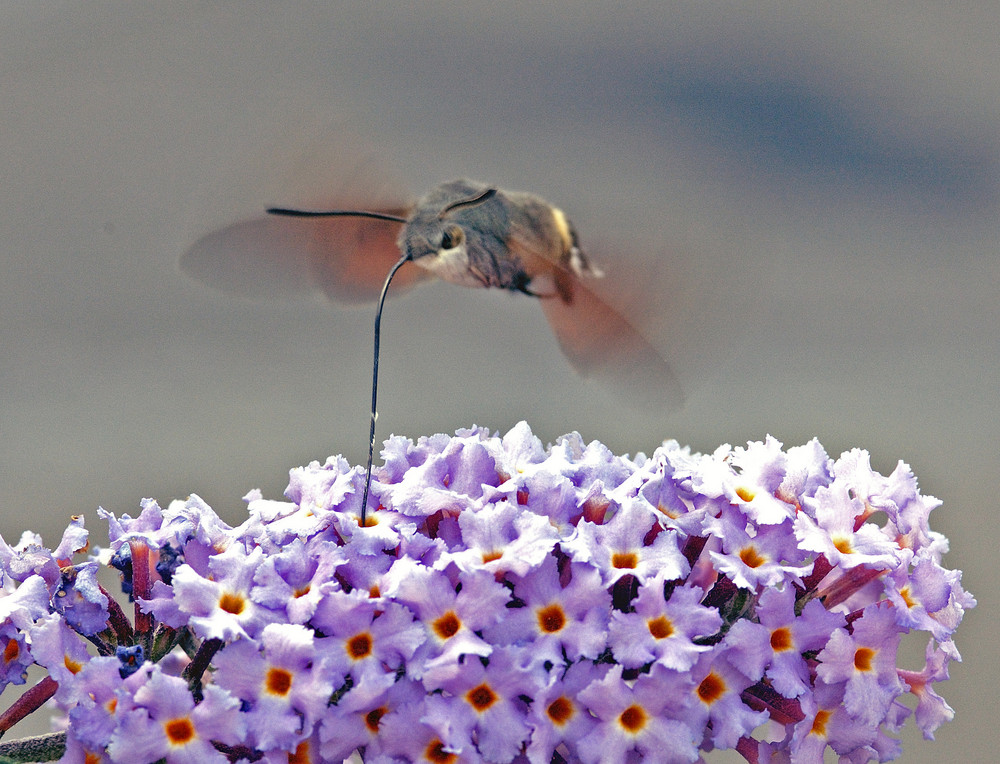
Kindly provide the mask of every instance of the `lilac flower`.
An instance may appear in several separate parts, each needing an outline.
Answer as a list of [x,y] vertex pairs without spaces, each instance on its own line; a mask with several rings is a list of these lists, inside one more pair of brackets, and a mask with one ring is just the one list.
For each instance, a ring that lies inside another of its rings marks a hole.
[[510,573],[523,576],[526,572],[546,559],[558,540],[558,533],[544,517],[536,515],[508,502],[494,504],[479,509],[463,512],[458,519],[461,536],[461,550],[445,552],[436,567],[444,568],[451,562],[465,572],[484,569],[494,574]]
[[746,677],[747,664],[737,664],[739,653],[731,649],[717,653],[707,653],[701,656],[697,664],[692,668],[691,677],[695,683],[689,694],[690,698],[688,720],[698,729],[711,722],[710,740],[717,748],[735,748],[739,739],[750,734],[755,728],[767,720],[767,713],[756,712],[743,702],[742,692],[757,680],[752,676]]
[[844,625],[844,616],[826,610],[818,600],[811,600],[804,605],[799,616],[795,611],[795,588],[787,585],[781,589],[770,588],[761,594],[757,611],[760,625],[767,629],[768,654],[765,661],[768,666],[767,675],[776,691],[788,698],[797,698],[810,689],[810,667],[804,655],[822,648],[834,630]]
[[880,722],[892,703],[905,689],[897,675],[896,664],[896,652],[902,633],[896,622],[891,608],[873,604],[865,608],[861,618],[853,623],[853,632],[849,634],[845,629],[836,629],[819,655],[818,675],[825,683],[846,682],[844,701],[846,708],[851,715],[865,723],[874,726]]
[[824,751],[828,746],[840,755],[863,754],[862,761],[879,760],[872,746],[877,737],[877,727],[859,724],[843,705],[844,682],[831,685],[820,682],[815,685],[813,692],[803,698],[802,702],[805,718],[794,727],[792,751],[797,751],[800,761],[822,761]]
[[951,658],[944,650],[934,649],[933,642],[929,641],[926,650],[926,666],[920,671],[899,670],[898,675],[908,686],[910,692],[916,695],[918,702],[915,714],[917,723],[927,739],[933,739],[935,730],[943,723],[954,718],[954,711],[941,696],[934,691],[933,682],[948,680],[948,664]]
[[248,554],[235,545],[211,558],[208,564],[210,577],[202,577],[189,565],[181,566],[174,576],[172,598],[163,586],[154,588],[154,594],[161,594],[149,602],[149,611],[174,627],[187,623],[198,636],[207,639],[219,639],[227,641],[243,637],[255,636],[267,622],[267,617],[252,599],[251,589],[256,571],[263,561],[263,553],[259,548]]
[[663,577],[656,577],[642,585],[634,602],[634,611],[629,613],[612,611],[608,643],[617,661],[626,668],[638,668],[646,664],[655,663],[676,671],[688,671],[703,653],[712,649],[709,644],[693,642],[695,638],[712,636],[721,628],[722,620],[718,611],[700,604],[703,594],[702,590],[683,587],[674,589],[669,598],[665,597],[665,582]]
[[119,692],[125,688],[125,681],[120,670],[121,666],[119,659],[109,656],[91,659],[75,676],[69,686],[73,694],[68,717],[74,731],[74,737],[92,750],[100,750],[106,748],[117,726],[116,712],[119,705]]
[[520,651],[510,647],[497,647],[486,661],[467,660],[453,676],[441,683],[442,693],[429,696],[426,702],[427,711],[422,720],[438,733],[446,749],[460,751],[473,747],[488,761],[504,764],[511,761],[522,748],[530,733],[523,696],[532,697],[539,689],[543,673],[530,670],[519,662]]
[[49,593],[45,582],[40,575],[32,575],[13,591],[3,591],[3,595],[0,599],[0,643],[4,646],[0,658],[0,692],[8,684],[24,684],[26,680],[26,671],[37,659],[29,650],[27,635],[28,629],[49,612]]
[[31,647],[32,656],[37,663],[47,669],[49,673],[60,685],[61,691],[71,686],[74,675],[81,671],[91,658],[82,638],[61,618],[53,613],[36,620],[26,631]]
[[[641,502],[634,501],[628,503],[606,523],[600,524],[584,521],[578,526],[577,535],[562,543],[563,550],[579,561],[594,565],[601,571],[604,584],[609,586],[625,575],[632,575],[641,583],[650,578],[661,575],[667,578],[678,578],[688,572],[689,566],[679,550],[676,531],[659,529],[656,515]],[[653,542],[647,545],[646,536],[652,532],[656,535]]]
[[399,705],[379,719],[379,739],[372,760],[381,764],[395,764],[399,762],[418,762],[422,764],[435,764],[440,761],[449,764],[478,764],[485,759],[471,746],[461,750],[455,750],[447,746],[435,729],[422,720],[426,712],[425,703],[414,702]]
[[60,564],[51,551],[44,547],[40,536],[27,530],[16,546],[11,546],[0,536],[0,563],[3,573],[3,582],[6,587],[8,581],[23,582],[33,575],[38,575],[51,587],[55,586],[60,577]]
[[578,695],[598,721],[594,729],[577,742],[577,754],[582,762],[625,761],[628,753],[636,751],[649,760],[666,764],[695,762],[698,758],[697,745],[701,737],[700,727],[690,725],[682,719],[684,709],[677,700],[684,697],[691,684],[690,677],[658,667],[650,674],[641,676],[633,683],[624,681],[620,667],[614,667],[603,679],[593,682]]
[[[392,745],[386,742],[394,737],[392,729],[402,711],[418,709],[422,712],[426,691],[421,683],[404,678],[396,681],[392,675],[385,674],[381,685],[372,681],[361,687],[354,687],[332,708],[323,717],[319,731],[322,756],[326,759],[334,761],[346,759],[355,749],[364,748],[367,759],[373,759]],[[413,728],[405,729],[414,721],[407,718],[399,732],[402,738],[412,733]],[[410,747],[409,752],[417,751],[418,747]]]
[[781,449],[782,444],[769,435],[764,443],[751,443],[745,448],[736,448],[730,462],[740,471],[726,492],[731,502],[740,509],[741,513],[759,526],[781,524],[793,517],[794,508],[778,496],[778,492],[784,480],[787,468],[787,457]]
[[226,646],[214,659],[216,683],[241,700],[249,734],[249,742],[260,750],[279,748],[287,750],[295,746],[320,718],[334,689],[333,674],[319,659],[315,634],[308,628],[295,624],[270,624],[261,631],[259,644],[246,640],[239,640]]
[[61,582],[53,597],[54,609],[64,617],[69,625],[84,636],[92,636],[107,627],[109,615],[108,608],[109,603],[108,598],[101,590],[97,580],[98,563],[94,560],[75,566],[67,566],[62,569]]
[[947,570],[940,566],[933,557],[922,549],[911,563],[912,570],[907,566],[900,566],[887,577],[886,595],[896,607],[895,613],[897,622],[905,628],[928,631],[936,640],[945,641],[952,629],[946,622],[942,623],[937,617],[952,601],[953,594],[959,591],[960,572]]
[[843,481],[836,481],[832,484],[819,488],[814,496],[807,499],[802,503],[807,512],[801,512],[796,516],[795,529],[802,549],[823,554],[830,563],[848,569],[862,565],[869,567],[895,568],[900,561],[901,549],[894,539],[873,524],[867,523],[858,524],[868,511],[864,502],[851,494],[849,486]]
[[[164,508],[146,499],[137,518],[98,512],[109,523],[110,549],[90,552],[82,518],[74,518],[53,552],[30,532],[14,547],[0,539],[0,681],[18,684],[33,663],[50,673],[3,716],[12,722],[51,698],[65,716],[66,761],[152,762],[341,761],[357,754],[368,764],[411,762],[693,762],[710,749],[734,749],[749,761],[821,762],[828,748],[851,764],[897,759],[903,751],[896,736],[911,715],[901,696],[916,696],[915,722],[927,738],[955,714],[936,690],[960,656],[953,635],[975,599],[961,587],[961,574],[942,565],[948,541],[927,524],[939,500],[921,495],[911,470],[901,462],[888,477],[873,471],[867,453],[856,449],[832,460],[816,440],[787,450],[774,438],[704,455],[668,441],[647,456],[624,457],[570,433],[547,447],[522,422],[501,437],[479,427],[417,439],[390,437],[375,470],[366,524],[359,524],[365,472],[339,456],[292,470],[284,502],[248,492],[246,522],[231,528],[195,495]],[[97,581],[97,565],[110,561],[121,574],[122,590],[133,600],[134,624]],[[923,634],[928,644],[923,667],[898,666],[897,648],[905,634]]]
[[443,573],[419,567],[405,558],[396,562],[387,575],[384,596],[408,606],[424,625],[426,638],[407,666],[407,674],[436,688],[436,682],[444,680],[460,670],[459,660],[465,655],[489,656],[493,647],[477,635],[477,631],[502,619],[509,596],[507,591],[485,572],[459,575],[461,590],[456,592],[456,587]]
[[705,522],[705,528],[722,541],[722,552],[710,551],[713,567],[739,587],[752,590],[774,586],[783,581],[798,581],[812,571],[812,565],[806,561],[806,554],[798,548],[791,522],[785,522],[756,526],[747,523],[747,518],[737,504],[722,509],[720,516]]
[[239,709],[239,701],[224,690],[214,687],[205,688],[203,700],[197,705],[183,680],[153,670],[147,681],[133,693],[135,707],[124,712],[107,750],[113,762],[124,764],[164,760],[169,764],[209,764],[229,760],[213,746],[213,742],[234,745],[241,742],[245,733],[246,721]]
[[583,657],[595,659],[607,645],[607,624],[611,601],[610,595],[602,585],[599,571],[587,565],[573,563],[566,567],[568,582],[564,583],[556,558],[550,555],[538,566],[524,575],[514,577],[514,595],[524,606],[509,610],[503,620],[482,630],[484,637],[498,644],[531,645],[530,659],[533,665],[548,662],[556,664],[565,659],[575,661]]
[[407,662],[425,641],[425,629],[415,621],[413,612],[397,603],[381,603],[368,597],[363,591],[360,595],[333,590],[328,590],[311,623],[324,636],[319,640],[320,657],[330,670],[341,676],[349,675],[356,686],[372,679],[381,686],[380,678],[386,674],[393,674]]
[[588,661],[574,662],[562,675],[550,674],[548,685],[534,692],[527,720],[532,729],[529,746],[526,753],[531,764],[546,764],[553,760],[553,753],[559,750],[564,757],[577,757],[577,745],[599,722],[579,700],[581,691],[601,680],[611,667],[607,664],[598,664]]
[[270,610],[283,611],[288,622],[304,624],[312,617],[323,598],[323,587],[333,581],[335,573],[347,560],[342,547],[331,541],[319,539],[306,542],[296,538],[287,545],[264,559],[261,565],[255,570],[251,595],[254,602]]

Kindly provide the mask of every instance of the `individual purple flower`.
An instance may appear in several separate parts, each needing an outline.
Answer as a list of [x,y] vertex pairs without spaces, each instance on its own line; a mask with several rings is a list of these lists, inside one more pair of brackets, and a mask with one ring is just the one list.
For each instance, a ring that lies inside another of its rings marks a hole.
[[296,538],[278,551],[268,555],[254,573],[254,585],[251,591],[251,597],[254,602],[273,611],[283,611],[285,620],[291,623],[306,623],[311,618],[323,596],[322,588],[333,580],[338,568],[347,558],[343,548],[333,542],[321,539],[306,541]]
[[864,502],[850,494],[848,486],[842,481],[836,481],[829,486],[819,488],[814,496],[803,499],[803,506],[809,512],[798,512],[795,521],[795,532],[802,549],[822,554],[833,565],[849,569],[860,566],[889,569],[895,568],[901,560],[901,550],[898,544],[872,523],[859,522],[867,510]]
[[[327,526],[333,520],[332,511],[348,511],[347,505],[357,492],[356,479],[358,468],[353,468],[342,456],[328,458],[324,464],[314,461],[306,466],[292,469],[289,474],[289,484],[284,494],[297,509],[293,512],[282,511],[278,516],[269,518],[266,524],[287,529],[289,533],[313,535]],[[255,501],[250,504],[256,511],[268,513],[277,508],[259,504]],[[356,505],[360,508],[360,493],[356,498]]]
[[538,469],[525,474],[519,474],[507,480],[495,488],[489,488],[484,491],[484,500],[491,503],[509,502],[521,506],[524,510],[547,520],[560,536],[567,536],[572,532],[582,512],[581,506],[587,497],[581,498],[579,489],[570,478],[559,472],[546,469]]
[[53,551],[53,557],[63,564],[71,560],[73,556],[87,549],[89,534],[84,525],[84,516],[77,515],[72,517],[63,534],[59,543]]
[[758,726],[767,720],[766,713],[754,711],[742,701],[741,693],[754,681],[746,676],[746,666],[736,667],[729,657],[737,658],[737,654],[724,651],[715,651],[702,655],[689,674],[695,685],[689,692],[690,701],[686,720],[696,728],[701,729],[711,722],[710,739],[716,748],[735,748],[740,738],[749,734]]
[[554,672],[548,676],[548,684],[534,693],[528,714],[528,723],[532,730],[526,754],[531,764],[550,764],[556,751],[567,761],[577,756],[577,743],[582,739],[597,725],[598,721],[579,700],[579,693],[589,685],[602,679],[611,667],[607,664],[596,664],[587,660],[574,663],[563,672]]
[[53,606],[55,611],[62,614],[68,624],[84,636],[92,636],[106,628],[109,616],[107,595],[103,593],[97,579],[98,564],[95,560],[63,568],[60,584],[53,597]]
[[339,676],[350,675],[355,685],[374,680],[381,686],[380,678],[387,674],[393,674],[410,659],[427,638],[423,625],[415,622],[413,612],[398,603],[370,599],[364,591],[348,593],[331,588],[326,591],[310,624],[324,635],[319,644],[320,656],[328,668]]
[[820,663],[817,669],[818,675],[825,683],[846,682],[844,704],[848,712],[865,725],[876,727],[882,722],[892,702],[906,690],[897,675],[896,654],[902,633],[894,618],[893,608],[871,605],[865,609],[861,617],[852,624],[853,630],[837,629],[817,657]]
[[515,504],[503,502],[498,504],[490,504],[478,510],[468,510],[459,515],[458,522],[461,534],[461,549],[443,554],[435,566],[442,570],[452,562],[462,571],[485,570],[496,575],[507,573],[522,576],[545,559],[558,541],[558,534],[546,518],[527,511]]
[[119,663],[119,672],[123,678],[135,673],[145,662],[145,651],[141,643],[127,646],[119,645],[115,650],[115,657]]
[[436,764],[443,762],[450,764],[480,764],[485,760],[471,744],[460,751],[446,745],[441,736],[433,727],[423,721],[426,710],[423,703],[413,702],[399,705],[378,719],[379,733],[378,745],[371,758],[375,764],[396,764],[400,762],[415,762],[421,764]]
[[515,648],[497,647],[485,662],[469,658],[454,676],[441,683],[442,694],[431,694],[425,701],[426,713],[422,720],[439,734],[447,749],[460,750],[473,746],[480,752],[486,761],[507,764],[520,752],[530,734],[524,697],[532,698],[541,688],[542,674],[530,670],[519,662],[520,652]]
[[214,686],[205,686],[203,700],[196,705],[185,681],[154,670],[143,685],[133,693],[135,706],[121,714],[119,724],[108,747],[109,756],[117,764],[142,764],[163,760],[169,764],[226,764],[229,759],[215,748],[214,742],[237,746],[245,736],[245,718],[240,712],[240,701],[224,690]]
[[30,641],[32,654],[36,662],[48,670],[51,677],[60,684],[59,692],[63,692],[63,686],[69,686],[74,675],[81,671],[91,657],[83,640],[65,621],[55,613],[39,618],[27,631]]
[[72,735],[93,751],[106,748],[117,726],[116,712],[119,706],[120,692],[125,686],[125,680],[122,675],[120,660],[111,656],[101,656],[90,660],[74,677],[70,689],[73,698],[67,700],[67,705],[71,705],[68,716]]
[[[380,597],[383,578],[398,556],[387,554],[351,554],[344,560],[338,560],[336,571],[336,580],[340,582],[347,591],[359,590],[367,593],[369,597],[376,598]],[[410,557],[420,559],[419,551],[415,545],[411,547],[404,538],[400,543],[400,557]],[[413,548],[414,554],[407,554],[402,551],[404,548]],[[427,539],[426,535],[415,534],[421,539]],[[344,551],[344,546],[337,548]]]
[[944,699],[936,693],[933,687],[933,682],[944,681],[949,678],[948,667],[951,658],[944,650],[934,649],[933,641],[929,641],[926,650],[926,660],[924,668],[920,672],[901,670],[897,671],[900,679],[906,683],[910,692],[916,696],[918,701],[915,713],[916,723],[927,739],[934,739],[934,733],[939,726],[954,717],[954,711]]
[[399,559],[386,575],[383,596],[404,604],[414,612],[425,628],[426,639],[406,666],[407,675],[415,679],[422,679],[429,689],[462,669],[459,661],[462,656],[488,656],[494,648],[475,633],[503,619],[509,592],[485,571],[459,575],[460,592],[444,573],[422,567],[411,560]]
[[[384,464],[379,469],[379,482],[385,485],[393,485],[399,483],[410,470],[423,464],[433,455],[440,454],[451,442],[453,438],[443,433],[438,433],[428,436],[421,436],[415,444],[411,439],[401,436],[391,436],[385,440],[380,454]],[[474,434],[475,428],[468,430],[458,430],[455,437],[464,437]],[[489,432],[482,431],[483,437],[489,437]]]
[[64,753],[59,760],[62,764],[112,764],[112,759],[107,755],[106,746],[92,747],[88,746],[68,731],[66,737]]
[[49,593],[46,583],[41,576],[36,574],[28,577],[12,591],[0,589],[0,643],[4,648],[0,654],[0,692],[8,684],[24,684],[27,678],[26,669],[36,661],[28,645],[27,630],[49,613]]
[[297,624],[270,624],[261,631],[259,642],[244,639],[226,646],[213,659],[216,668],[215,683],[243,701],[249,743],[260,750],[278,749],[289,750],[299,743],[321,716],[334,690],[334,673],[319,659],[315,636],[312,630]]
[[812,599],[803,606],[800,614],[796,615],[795,604],[796,591],[790,584],[780,588],[770,588],[762,593],[756,611],[760,624],[767,629],[769,651],[767,676],[776,691],[788,698],[797,698],[811,688],[809,667],[802,654],[822,649],[835,629],[842,627],[845,622],[843,614],[827,611],[820,601]]
[[383,753],[386,725],[391,726],[394,715],[401,709],[413,709],[422,710],[426,691],[421,683],[404,678],[396,681],[393,675],[385,674],[381,683],[370,681],[361,686],[354,686],[324,714],[319,727],[322,761],[341,761],[349,757],[351,753],[360,748],[364,748],[366,761],[375,760]]
[[578,695],[579,699],[598,720],[594,728],[576,742],[576,753],[585,764],[612,761],[627,761],[633,751],[645,758],[664,764],[687,764],[698,760],[698,745],[702,736],[702,726],[686,722],[686,710],[683,705],[691,684],[690,676],[655,666],[650,674],[642,674],[633,682],[623,681],[621,666],[614,666],[603,679],[594,681]]
[[[552,450],[546,448],[539,438],[533,434],[526,422],[522,421],[513,426],[509,431],[499,438],[487,438],[484,445],[491,455],[497,469],[505,481],[533,471],[553,458]],[[558,466],[554,471],[559,472]]]
[[557,465],[561,462],[566,465],[562,470],[574,483],[580,486],[581,494],[588,493],[587,485],[599,483],[604,491],[612,491],[628,478],[637,468],[637,463],[624,456],[617,455],[604,444],[596,440],[586,443],[578,432],[572,432],[557,439],[554,445],[550,447],[547,462]]
[[727,495],[746,517],[759,526],[782,524],[794,516],[794,507],[777,496],[787,470],[787,456],[782,449],[782,443],[768,434],[766,441],[749,443],[746,448],[734,448],[730,461],[738,471],[727,491]]
[[929,496],[921,496],[917,487],[917,480],[908,465],[901,461],[887,478],[871,469],[869,453],[856,448],[840,456],[833,468],[837,479],[848,485],[851,493],[865,503],[868,515],[881,511],[887,516],[886,531],[901,547],[917,551],[933,544],[935,534],[930,532],[927,523],[930,512],[941,504],[940,500]]
[[887,576],[885,589],[887,597],[895,606],[895,617],[901,627],[928,631],[935,639],[943,642],[951,636],[952,628],[947,618],[943,623],[936,615],[944,610],[952,600],[952,595],[960,580],[960,572],[948,570],[939,565],[931,555],[922,550],[911,565],[902,565]]
[[608,617],[611,610],[611,598],[602,583],[599,571],[581,563],[568,563],[566,571],[566,584],[554,556],[548,555],[541,564],[521,577],[515,577],[514,596],[523,606],[509,609],[502,622],[486,627],[483,632],[485,638],[498,644],[531,644],[530,658],[533,666],[546,662],[557,664],[565,660],[574,661],[582,657],[596,659],[606,646]]
[[664,592],[664,577],[656,577],[640,586],[637,598],[632,603],[634,610],[627,613],[612,611],[608,642],[617,661],[626,668],[637,668],[652,662],[676,671],[686,671],[692,667],[702,653],[712,649],[710,645],[694,643],[694,639],[715,634],[723,624],[718,610],[700,604],[703,594],[702,590],[683,587],[674,588],[668,600]]
[[748,523],[746,517],[742,513],[743,507],[731,506],[723,509],[719,517],[708,520],[705,528],[721,540],[722,551],[710,551],[713,567],[721,574],[732,580],[735,585],[755,592],[788,581],[798,582],[812,571],[812,563],[806,560],[806,555],[798,546],[791,522],[754,527]]
[[[163,527],[164,521],[163,511],[157,502],[151,498],[145,498],[140,502],[141,512],[137,518],[132,518],[128,513],[118,517],[102,508],[97,509],[98,516],[108,524],[108,533],[112,548],[117,549],[121,544],[126,543],[133,538],[141,538],[148,543],[154,538],[154,532],[158,531]],[[182,534],[185,538],[190,536],[189,531]],[[194,528],[192,523],[189,528]]]
[[627,460],[615,455],[604,445],[596,441],[586,444],[578,433],[571,433],[561,437],[547,450],[524,422],[520,422],[501,438],[497,448],[495,439],[486,445],[494,455],[498,471],[506,478],[500,489],[512,490],[519,503],[533,513],[549,517],[556,527],[564,528],[565,524],[578,517],[587,500],[597,493],[604,494],[614,490],[629,478],[636,467]]
[[657,524],[657,517],[645,502],[631,501],[621,508],[608,522],[599,525],[591,522],[581,522],[576,536],[561,543],[563,550],[575,560],[593,565],[601,571],[604,585],[609,586],[624,576],[632,575],[641,583],[650,578],[663,575],[667,579],[679,578],[688,572],[689,566],[678,548],[676,531],[663,529],[650,544],[645,539]]
[[819,487],[829,485],[833,479],[833,462],[817,439],[814,438],[805,444],[787,449],[785,463],[785,474],[775,493],[776,497],[798,509],[801,508],[801,499],[815,495]]
[[694,467],[703,456],[694,457],[689,449],[681,448],[676,441],[668,441],[656,450],[650,458],[611,494],[611,498],[621,504],[625,503],[629,498],[636,497],[647,502],[649,507],[657,512],[661,523],[664,527],[677,530],[684,536],[703,536],[707,518],[716,515],[720,507],[710,499],[693,488],[692,477]]
[[802,706],[806,716],[794,726],[790,748],[792,762],[822,762],[825,749],[829,747],[842,756],[861,754],[862,758],[852,758],[851,761],[869,762],[875,752],[872,746],[877,737],[877,728],[859,723],[846,709],[844,703],[844,683],[827,684],[819,681],[811,694],[802,696]]
[[33,575],[39,575],[49,587],[55,587],[60,579],[60,564],[49,549],[44,547],[41,536],[26,530],[16,546],[11,546],[0,536],[0,568],[2,568],[4,586],[8,580],[23,582]]
[[163,621],[176,628],[186,624],[201,638],[228,641],[256,636],[269,620],[268,613],[253,601],[251,594],[254,574],[263,561],[263,552],[258,548],[248,554],[235,544],[225,551],[212,557],[208,564],[211,578],[201,576],[189,565],[182,565],[174,576],[172,589],[166,589],[158,581],[153,590],[154,597],[147,605],[147,609]]
[[[497,486],[501,481],[493,457],[481,442],[487,433],[473,430],[461,432],[447,442],[441,450],[432,449],[423,438],[418,444],[419,458],[411,461],[411,467],[388,489],[380,485],[376,490],[381,505],[410,517],[426,517],[441,511],[453,513],[477,507],[485,486]],[[379,482],[385,484],[379,472]]]

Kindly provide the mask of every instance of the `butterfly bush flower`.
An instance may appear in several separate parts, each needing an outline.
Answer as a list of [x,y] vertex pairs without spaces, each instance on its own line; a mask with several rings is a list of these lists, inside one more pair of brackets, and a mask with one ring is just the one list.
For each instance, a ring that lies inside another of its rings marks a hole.
[[[954,713],[935,688],[959,656],[953,633],[975,600],[961,587],[961,573],[942,566],[947,540],[927,525],[938,500],[919,494],[915,477],[903,462],[888,477],[876,473],[860,449],[832,460],[816,440],[787,450],[774,439],[699,455],[668,441],[649,456],[621,457],[572,433],[546,448],[523,422],[501,437],[479,427],[417,439],[389,438],[373,478],[366,523],[360,522],[365,473],[339,456],[292,470],[284,501],[247,493],[247,519],[231,528],[196,495],[163,508],[147,498],[137,518],[98,512],[109,525],[110,546],[90,552],[83,520],[76,517],[53,551],[29,532],[14,546],[0,539],[0,684],[21,684],[35,663],[49,674],[0,717],[2,731],[50,698],[65,716],[65,761],[152,762],[379,762],[694,762],[713,749],[734,749],[749,762],[821,762],[827,749],[853,764],[899,758],[898,732],[911,716],[927,738]],[[900,644],[915,638],[924,649],[925,665],[899,666]],[[116,600],[99,581],[101,565],[119,571],[122,593]],[[118,602],[132,600],[131,620]]]

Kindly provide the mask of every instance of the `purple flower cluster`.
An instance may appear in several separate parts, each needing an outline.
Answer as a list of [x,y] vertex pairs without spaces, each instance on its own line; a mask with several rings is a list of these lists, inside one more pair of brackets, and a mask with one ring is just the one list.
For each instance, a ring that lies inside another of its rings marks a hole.
[[[110,524],[111,547],[75,564],[88,539],[77,519],[53,552],[28,533],[15,548],[0,540],[3,683],[20,683],[33,662],[48,670],[56,703],[65,713],[69,762],[339,762],[357,752],[364,762],[693,762],[712,749],[736,749],[749,762],[817,762],[828,747],[850,763],[892,760],[902,754],[896,734],[912,712],[927,738],[954,712],[932,687],[960,657],[951,635],[975,600],[960,587],[961,573],[941,566],[948,541],[927,526],[938,500],[919,494],[915,477],[903,462],[887,478],[871,470],[867,452],[854,450],[833,461],[816,441],[786,450],[774,438],[701,456],[668,441],[650,456],[623,457],[571,433],[546,449],[523,422],[501,437],[479,428],[417,440],[393,437],[385,444],[365,527],[359,524],[364,473],[340,457],[292,470],[285,502],[248,494],[248,519],[236,528],[226,525],[196,495],[164,509],[147,499],[138,518],[100,513]],[[98,561],[116,566],[137,605],[133,625],[97,581]],[[905,633],[927,631],[925,666],[914,670],[897,668],[897,649]]]

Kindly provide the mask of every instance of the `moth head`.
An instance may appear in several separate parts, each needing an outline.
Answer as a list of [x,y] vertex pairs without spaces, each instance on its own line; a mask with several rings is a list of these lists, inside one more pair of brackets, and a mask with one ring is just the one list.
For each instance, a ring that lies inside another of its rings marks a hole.
[[470,232],[462,224],[462,212],[476,207],[489,199],[497,192],[493,189],[481,190],[469,187],[468,182],[459,181],[449,184],[445,184],[419,203],[415,212],[400,234],[399,246],[415,263],[430,270],[443,279],[463,283],[469,278],[466,272],[469,261]]

